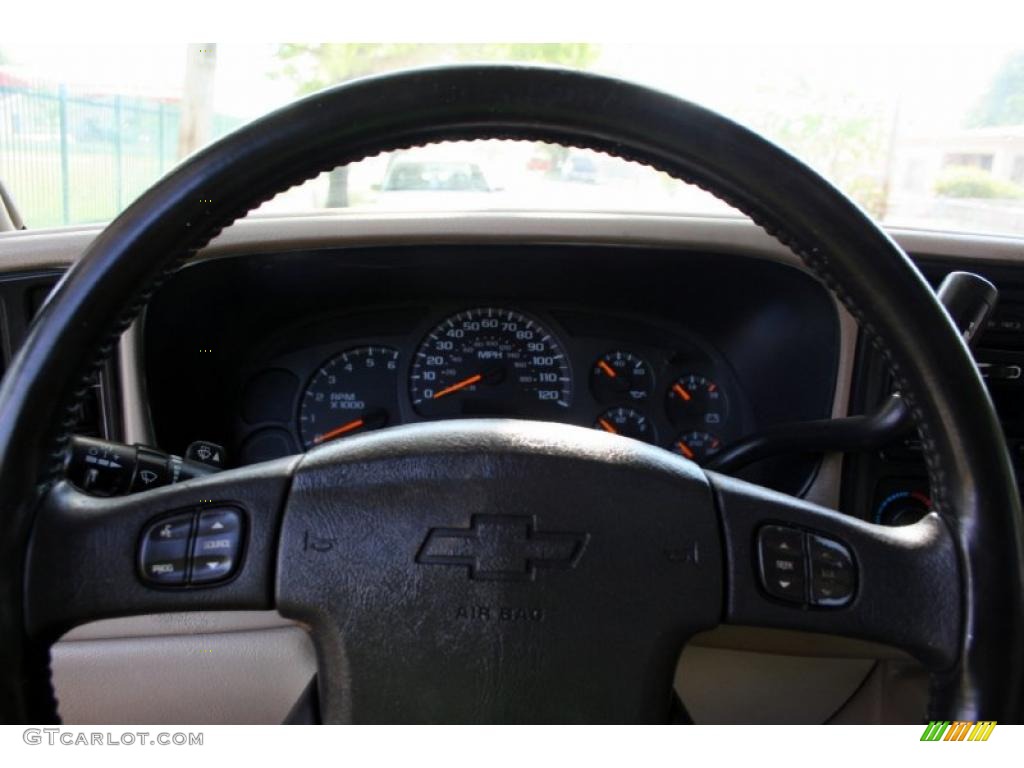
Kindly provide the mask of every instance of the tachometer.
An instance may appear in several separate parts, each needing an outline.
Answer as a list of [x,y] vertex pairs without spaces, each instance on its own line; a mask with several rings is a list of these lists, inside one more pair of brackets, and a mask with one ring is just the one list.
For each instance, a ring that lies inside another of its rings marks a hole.
[[325,362],[312,377],[301,399],[298,422],[300,436],[305,450],[324,442],[386,426],[397,412],[398,352],[390,347],[361,347],[348,350]]
[[420,415],[430,418],[447,418],[465,416],[504,416],[555,420],[571,406],[572,386],[570,366],[562,348],[554,336],[536,321],[518,312],[499,308],[475,308],[447,318],[428,334],[417,351],[410,374],[409,391],[414,408]]

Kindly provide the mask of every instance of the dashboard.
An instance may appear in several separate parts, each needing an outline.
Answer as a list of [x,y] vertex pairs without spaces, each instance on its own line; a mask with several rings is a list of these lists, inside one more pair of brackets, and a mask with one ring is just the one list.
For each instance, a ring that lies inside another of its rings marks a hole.
[[[175,451],[200,438],[226,445],[232,465],[243,465],[300,452],[380,428],[437,419],[492,417],[556,421],[624,435],[701,462],[731,441],[772,424],[830,415],[838,353],[838,319],[833,301],[817,282],[799,270],[779,264],[712,253],[590,247],[450,246],[303,251],[218,259],[184,268],[161,289],[146,317],[147,382],[159,444]],[[815,457],[787,457],[753,468],[752,477],[781,490],[798,493],[814,477]],[[181,306],[197,307],[183,319]]]
[[[210,439],[228,448],[228,466],[305,448],[302,418],[306,392],[325,395],[320,403],[387,397],[387,426],[454,414],[417,410],[413,402],[411,368],[422,345],[449,321],[473,310],[505,310],[533,323],[552,338],[568,362],[570,406],[552,406],[546,417],[590,427],[610,408],[632,408],[649,420],[651,434],[665,451],[686,427],[672,417],[668,390],[676,380],[692,372],[718,385],[727,405],[723,441],[782,422],[861,413],[886,395],[891,385],[869,345],[857,343],[856,325],[793,255],[746,220],[620,215],[461,214],[247,218],[229,229],[159,289],[142,322],[137,322],[98,381],[95,400],[75,431],[182,453],[193,440]],[[276,615],[243,615],[234,612],[128,617],[78,628],[54,648],[54,679],[65,722],[280,722],[315,671],[314,653],[305,632]],[[733,626],[696,639],[680,658],[677,689],[697,722],[906,722],[923,715],[926,680],[911,663],[879,649],[819,635],[800,635]],[[936,283],[951,269],[978,271],[996,282],[1002,292],[994,326],[980,341],[978,359],[1006,376],[989,379],[1016,457],[1024,456],[1020,379],[1011,376],[1024,363],[1024,251],[1019,240],[904,232],[893,233]],[[759,481],[865,519],[896,522],[903,501],[929,492],[920,455],[913,446],[896,446],[872,455],[789,456],[753,465],[743,474]],[[0,237],[0,347],[7,362],[26,333],[31,317],[59,275],[88,245],[99,230],[9,233]],[[482,387],[469,385],[430,401],[463,412],[479,407],[522,418],[533,397],[532,381],[516,387],[483,382],[484,371],[457,369],[448,387],[480,373]],[[396,352],[389,384],[329,383],[329,362],[371,347]],[[595,369],[603,359],[617,374],[625,364],[630,385],[609,393]],[[306,430],[306,441],[358,418],[331,416]],[[196,638],[217,651],[209,664],[196,664]],[[130,685],[111,684],[127,664],[137,671]],[[161,690],[161,697],[138,697],[137,689]]]

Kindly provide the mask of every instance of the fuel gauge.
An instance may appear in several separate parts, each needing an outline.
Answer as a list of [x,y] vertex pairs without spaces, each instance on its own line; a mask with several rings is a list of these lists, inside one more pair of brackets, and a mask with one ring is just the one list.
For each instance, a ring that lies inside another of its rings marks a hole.
[[627,401],[637,403],[646,401],[650,395],[653,385],[653,379],[649,365],[642,359],[630,353],[616,350],[608,353],[599,358],[594,365],[591,374],[591,387],[595,398],[600,402],[609,403],[619,401]]
[[932,501],[925,491],[918,489],[913,490],[903,489],[886,496],[877,506],[874,515],[874,523],[891,526],[900,526],[914,523],[929,513],[932,508]]

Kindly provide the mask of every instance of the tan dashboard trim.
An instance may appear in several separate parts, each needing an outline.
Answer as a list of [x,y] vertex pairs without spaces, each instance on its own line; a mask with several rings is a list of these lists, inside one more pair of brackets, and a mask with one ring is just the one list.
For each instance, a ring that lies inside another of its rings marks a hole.
[[[673,215],[598,213],[555,213],[519,211],[388,213],[338,213],[301,216],[254,216],[239,221],[226,230],[201,253],[205,257],[244,253],[396,243],[531,242],[641,244],[696,248],[770,256],[796,264],[798,260],[788,249],[747,219],[735,217],[708,217]],[[51,230],[7,232],[0,234],[0,271],[12,272],[70,266],[102,229],[99,225]],[[962,261],[1024,262],[1024,238],[960,234],[890,228],[889,232],[909,254]]]

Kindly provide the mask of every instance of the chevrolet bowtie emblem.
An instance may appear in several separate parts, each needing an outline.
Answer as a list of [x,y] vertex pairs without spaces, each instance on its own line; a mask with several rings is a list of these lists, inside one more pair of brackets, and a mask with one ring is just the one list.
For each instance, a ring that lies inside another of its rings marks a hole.
[[470,579],[491,580],[534,580],[538,568],[563,569],[574,567],[582,554],[589,535],[584,533],[554,532],[536,531],[534,519],[529,516],[501,515],[473,515],[469,527],[464,529],[434,528],[429,531],[416,557],[416,563],[466,567]]

